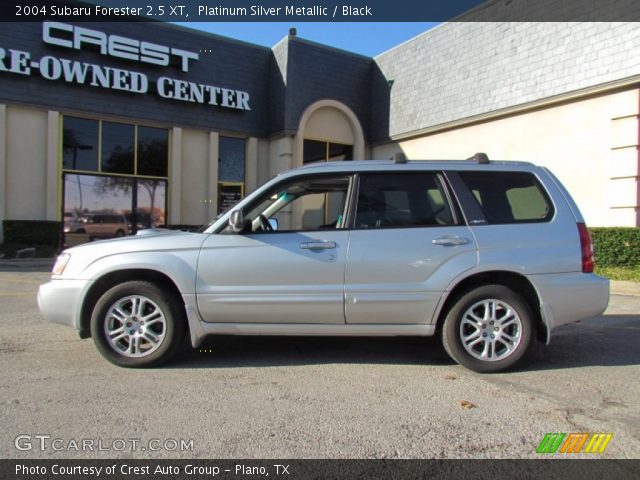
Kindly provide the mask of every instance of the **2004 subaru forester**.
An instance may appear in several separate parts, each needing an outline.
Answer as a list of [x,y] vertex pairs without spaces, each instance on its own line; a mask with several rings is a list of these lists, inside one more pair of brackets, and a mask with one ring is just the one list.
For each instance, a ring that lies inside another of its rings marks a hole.
[[546,169],[522,162],[490,162],[479,153],[470,161],[417,162],[357,161],[312,164],[280,174],[214,221],[202,234],[149,229],[134,237],[92,243],[65,250],[57,259],[51,281],[39,287],[38,302],[46,319],[75,327],[83,338],[92,336],[99,351],[110,361],[123,367],[155,367],[173,356],[187,333],[195,348],[207,334],[269,335],[347,335],[356,336],[441,335],[446,351],[459,363],[478,372],[496,372],[512,367],[525,355],[535,337],[548,340],[556,326],[601,314],[608,304],[609,281],[593,274],[592,244],[580,212],[563,185]]

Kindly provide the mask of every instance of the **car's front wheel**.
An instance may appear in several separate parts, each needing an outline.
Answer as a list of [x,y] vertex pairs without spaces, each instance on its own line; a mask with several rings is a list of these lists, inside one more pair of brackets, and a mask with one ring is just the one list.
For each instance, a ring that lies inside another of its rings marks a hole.
[[504,371],[511,368],[525,356],[531,344],[534,324],[533,316],[527,303],[511,289],[501,285],[487,285],[470,290],[460,296],[449,311],[445,319],[442,331],[443,345],[451,357],[460,364],[474,371],[484,373]]
[[144,281],[129,281],[113,287],[103,294],[94,307],[91,320],[91,333],[97,348],[103,356],[114,364],[125,367],[154,367],[166,362],[176,353],[183,339],[185,332],[184,316],[177,301],[165,290],[152,283]]

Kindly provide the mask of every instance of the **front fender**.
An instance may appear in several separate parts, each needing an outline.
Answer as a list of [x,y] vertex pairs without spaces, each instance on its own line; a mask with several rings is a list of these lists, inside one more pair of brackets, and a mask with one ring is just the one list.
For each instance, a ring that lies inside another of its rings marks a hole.
[[82,277],[95,281],[110,273],[127,270],[150,270],[159,272],[171,279],[182,295],[195,293],[196,266],[199,250],[189,250],[187,251],[167,251],[119,253],[105,256],[95,260],[83,270]]

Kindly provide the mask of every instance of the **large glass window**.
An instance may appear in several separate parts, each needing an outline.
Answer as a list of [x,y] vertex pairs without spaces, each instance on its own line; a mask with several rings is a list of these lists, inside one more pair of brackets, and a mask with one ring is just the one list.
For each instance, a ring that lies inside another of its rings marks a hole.
[[229,208],[239,201],[244,195],[245,168],[246,162],[246,140],[242,138],[227,137],[221,136],[219,139],[219,170],[218,175],[219,179],[218,188],[218,214]]
[[130,174],[134,174],[134,160],[135,156],[134,147],[135,129],[133,125],[109,122],[102,122],[101,157],[101,171],[111,173]]
[[245,176],[246,146],[246,142],[244,138],[223,137],[219,137],[219,181],[224,182],[244,182]]
[[136,179],[136,207],[133,211],[137,218],[131,220],[136,223],[137,229],[154,228],[165,224],[166,216],[166,188],[167,182],[162,180],[142,179]]
[[63,168],[67,169],[85,171],[98,171],[99,146],[99,121],[72,117],[65,117],[64,121],[63,138]]
[[134,234],[141,229],[161,226],[166,223],[168,157],[168,130],[131,124],[93,120],[71,117],[63,117],[63,176],[64,244],[69,246],[95,239]]
[[137,175],[166,177],[168,172],[168,132],[166,129],[138,126],[137,151]]
[[135,174],[145,176],[166,178],[168,174],[168,130],[159,128],[65,116],[63,120],[63,170],[90,171],[131,175]]
[[304,152],[303,155],[303,164],[314,162],[323,161],[330,161],[353,160],[353,146],[337,143],[305,139],[303,145]]
[[135,233],[141,229],[157,227],[166,224],[166,197],[167,181],[146,179],[131,177],[66,173],[63,177],[64,199],[64,242],[67,247],[97,239],[111,238]]
[[131,229],[127,217],[131,212],[132,198],[132,179],[123,177],[113,177],[79,174],[64,174],[64,228],[65,246],[71,246],[96,239],[110,238],[131,234]]

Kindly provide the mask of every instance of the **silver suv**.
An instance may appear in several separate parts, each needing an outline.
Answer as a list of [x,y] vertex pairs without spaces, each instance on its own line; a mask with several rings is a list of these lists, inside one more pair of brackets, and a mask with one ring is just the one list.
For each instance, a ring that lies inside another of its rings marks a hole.
[[156,366],[174,356],[186,334],[196,348],[207,335],[222,334],[253,335],[441,336],[445,349],[455,361],[477,372],[495,372],[510,368],[523,358],[535,338],[548,342],[555,327],[602,313],[608,304],[609,281],[593,274],[592,244],[580,212],[563,185],[545,168],[522,162],[489,162],[482,153],[468,161],[426,162],[355,161],[312,164],[276,176],[216,220],[201,234],[152,229],[136,236],[88,244],[65,250],[57,259],[51,281],[39,287],[38,302],[46,319],[74,327],[82,338],[92,336],[99,351],[110,361],[124,367]]

